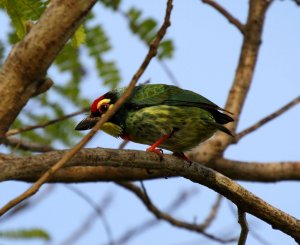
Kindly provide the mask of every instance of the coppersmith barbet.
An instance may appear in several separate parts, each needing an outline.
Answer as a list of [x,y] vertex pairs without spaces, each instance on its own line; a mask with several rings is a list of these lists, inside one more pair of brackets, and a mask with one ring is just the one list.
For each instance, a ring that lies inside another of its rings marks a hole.
[[[102,130],[113,136],[143,144],[152,145],[146,150],[161,155],[161,151],[158,147],[172,151],[175,155],[184,157],[183,152],[191,149],[209,138],[218,130],[219,130],[231,136],[231,132],[222,125],[233,121],[233,118],[226,113],[226,111],[204,97],[192,91],[182,89],[175,86],[162,84],[148,84],[136,86],[130,97],[110,120],[103,125]],[[123,94],[126,88],[120,88],[108,92],[95,100],[92,105],[90,115],[84,119],[76,126],[75,130],[82,130],[91,129],[101,117],[102,115],[106,113]]]

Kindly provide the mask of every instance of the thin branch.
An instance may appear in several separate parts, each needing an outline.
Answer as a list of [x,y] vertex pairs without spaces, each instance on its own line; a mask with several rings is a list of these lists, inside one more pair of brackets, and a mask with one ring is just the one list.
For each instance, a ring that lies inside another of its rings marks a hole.
[[[158,219],[153,218],[151,219],[146,221],[140,224],[135,227],[130,228],[123,233],[118,239],[115,239],[115,241],[114,245],[120,245],[128,243],[130,240],[138,235],[140,235],[156,225],[158,225],[159,221]],[[185,191],[181,192],[169,206],[166,210],[168,213],[172,213],[182,206],[192,195],[196,193],[195,189],[193,190]]]
[[[182,228],[199,233],[212,240],[222,243],[226,243],[236,241],[236,238],[228,239],[219,238],[213,235],[208,233],[204,230],[202,225],[199,225],[193,224],[179,220],[174,218],[170,215],[166,213],[163,212],[156,207],[140,188],[128,182],[118,182],[117,184],[121,186],[135,194],[144,204],[147,208],[156,218],[165,220],[166,221],[172,225],[177,227]],[[205,225],[204,228],[206,227]]]
[[[74,244],[81,237],[86,233],[96,219],[96,218],[100,218],[105,230],[108,237],[108,245],[112,245],[115,244],[113,240],[111,229],[105,216],[104,215],[104,210],[109,207],[110,207],[111,204],[113,199],[111,194],[109,193],[104,196],[99,204],[94,203],[94,201],[89,198],[86,194],[80,191],[79,190],[67,185],[64,186],[66,187],[74,192],[85,200],[94,210],[81,224],[79,228],[74,231],[69,237],[64,240],[61,244],[62,245]],[[94,214],[96,213],[97,215]]]
[[[262,238],[262,236],[255,230],[259,230],[259,227],[255,224],[254,223],[255,229],[249,229],[248,233],[256,240],[261,244],[264,245],[273,245],[266,240],[267,239]],[[227,202],[230,212],[235,219],[236,219],[236,216],[237,208],[233,203],[228,200]],[[251,225],[248,224],[248,228],[249,227],[254,225],[249,224]]]
[[214,8],[221,14],[232,24],[243,34],[244,34],[245,30],[245,26],[236,18],[233,16],[225,9],[219,4],[211,0],[202,0],[202,2],[209,5]]
[[148,53],[145,58],[140,67],[134,75],[128,87],[124,93],[121,97],[115,104],[113,108],[106,113],[96,124],[88,134],[76,145],[69,151],[53,166],[46,172],[28,189],[20,195],[10,201],[4,206],[0,210],[0,216],[1,216],[15,206],[24,200],[31,196],[35,194],[46,181],[58,170],[64,165],[82,148],[87,144],[102,126],[105,122],[109,120],[113,115],[120,107],[130,96],[135,86],[139,79],[142,75],[152,59],[156,55],[159,44],[162,39],[166,33],[167,28],[170,26],[170,19],[172,8],[172,0],[168,0],[167,5],[165,17],[164,21],[155,38],[151,44]]
[[118,148],[119,149],[124,149],[125,147],[129,142],[128,140],[123,140],[120,144]]
[[30,142],[26,140],[10,137],[8,138],[2,140],[2,141],[4,144],[5,145],[13,147],[17,149],[34,152],[41,152],[43,153],[55,150],[54,148],[49,145],[31,142]]
[[62,121],[75,116],[83,113],[89,110],[88,109],[88,108],[75,112],[71,113],[55,119],[49,121],[41,124],[31,126],[27,126],[22,128],[14,129],[9,130],[5,135],[4,137],[6,137],[18,134],[36,129],[40,128],[44,128],[51,125]]
[[27,200],[14,208],[11,212],[6,213],[5,218],[6,219],[1,219],[0,222],[6,222],[11,218],[15,218],[17,215],[22,214],[29,209],[31,210],[38,204],[43,201],[44,201],[44,199],[50,196],[55,188],[54,189],[55,185],[48,185],[41,193],[41,194],[37,196],[30,200]]
[[172,83],[177,86],[180,87],[180,83],[173,72],[169,67],[163,60],[159,59],[157,59],[158,62],[161,66],[169,78]]
[[239,208],[238,209],[238,221],[241,227],[240,237],[239,238],[238,245],[245,245],[246,243],[247,238],[249,230],[248,231],[248,226],[246,218],[246,213],[244,212]]
[[280,116],[296,105],[300,103],[300,96],[297,97],[282,107],[271,114],[260,120],[258,122],[239,133],[235,135],[235,143],[236,143],[243,137],[248,134],[253,132],[272,120]]
[[210,212],[207,217],[201,225],[204,228],[202,229],[207,229],[215,219],[220,207],[223,196],[219,194],[216,199],[216,200],[211,209]]
[[[147,201],[149,205],[153,205],[151,200],[149,196],[143,181],[140,181],[141,187],[142,190],[144,195],[145,201]],[[129,182],[129,184],[135,185],[134,184]]]
[[271,245],[273,244],[269,242],[268,238],[263,238],[262,235],[259,234],[255,229],[251,229],[250,231],[249,229],[249,235],[250,235],[261,244],[264,245]]

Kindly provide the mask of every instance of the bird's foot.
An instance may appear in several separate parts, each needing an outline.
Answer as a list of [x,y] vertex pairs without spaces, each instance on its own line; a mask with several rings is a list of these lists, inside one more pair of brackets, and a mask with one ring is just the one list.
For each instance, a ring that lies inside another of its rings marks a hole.
[[157,148],[150,147],[145,150],[148,152],[152,152],[158,155],[161,162],[163,159],[163,150],[158,148]]
[[186,161],[191,165],[192,163],[192,161],[182,152],[174,152],[173,155]]

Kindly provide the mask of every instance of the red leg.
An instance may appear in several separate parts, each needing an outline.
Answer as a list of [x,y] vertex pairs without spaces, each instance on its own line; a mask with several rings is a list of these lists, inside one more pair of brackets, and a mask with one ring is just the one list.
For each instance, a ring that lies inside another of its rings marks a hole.
[[147,147],[146,151],[151,152],[153,152],[159,155],[162,160],[162,154],[163,154],[162,150],[157,148],[158,146],[164,142],[169,138],[171,137],[173,133],[170,133],[172,134],[162,136],[160,139],[159,139],[153,144],[148,148]]
[[193,162],[182,152],[174,152],[173,155],[186,161],[191,164]]

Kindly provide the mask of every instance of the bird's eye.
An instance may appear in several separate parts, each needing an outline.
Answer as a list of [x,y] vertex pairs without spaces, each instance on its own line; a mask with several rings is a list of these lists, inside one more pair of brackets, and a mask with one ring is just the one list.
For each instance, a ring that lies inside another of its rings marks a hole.
[[100,114],[101,113],[104,113],[108,110],[109,106],[109,104],[107,103],[105,103],[101,105],[99,109]]

